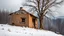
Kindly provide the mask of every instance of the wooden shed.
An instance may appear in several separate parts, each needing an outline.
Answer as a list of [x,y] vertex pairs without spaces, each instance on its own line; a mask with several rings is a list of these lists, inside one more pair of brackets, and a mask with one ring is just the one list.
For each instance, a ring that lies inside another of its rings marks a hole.
[[10,22],[8,23],[14,25],[19,26],[23,26],[33,28],[38,28],[38,19],[37,21],[38,17],[34,16],[34,15],[29,13],[26,11],[21,7],[20,6],[20,10],[16,11],[17,12],[11,13],[9,14]]

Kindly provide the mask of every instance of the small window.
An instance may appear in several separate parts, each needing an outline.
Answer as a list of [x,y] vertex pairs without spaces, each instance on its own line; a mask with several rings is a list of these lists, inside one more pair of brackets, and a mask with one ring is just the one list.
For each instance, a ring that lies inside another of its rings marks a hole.
[[23,23],[24,21],[25,23],[25,18],[21,18]]
[[22,18],[21,16],[21,20],[23,20],[19,23],[24,24],[25,24],[26,20],[26,18]]

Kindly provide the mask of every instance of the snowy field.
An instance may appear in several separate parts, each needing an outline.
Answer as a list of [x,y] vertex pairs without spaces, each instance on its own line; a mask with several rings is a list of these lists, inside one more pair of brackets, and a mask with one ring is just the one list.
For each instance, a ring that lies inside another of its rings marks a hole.
[[62,35],[54,33],[54,32],[43,30],[39,30],[32,28],[27,28],[29,27],[24,28],[26,27],[13,26],[5,24],[0,24],[0,36],[62,36]]

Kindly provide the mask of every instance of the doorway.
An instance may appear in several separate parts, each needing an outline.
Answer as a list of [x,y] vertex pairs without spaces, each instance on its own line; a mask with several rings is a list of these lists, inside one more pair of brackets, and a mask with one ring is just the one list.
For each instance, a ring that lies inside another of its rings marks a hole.
[[35,28],[36,28],[35,23],[35,19],[32,19],[32,20],[34,27]]

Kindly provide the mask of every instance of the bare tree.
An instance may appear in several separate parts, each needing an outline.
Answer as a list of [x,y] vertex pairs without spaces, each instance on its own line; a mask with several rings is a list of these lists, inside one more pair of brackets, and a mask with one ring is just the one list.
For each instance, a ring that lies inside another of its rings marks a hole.
[[[57,1],[59,0],[27,0],[25,1],[27,2],[22,5],[25,6],[31,7],[30,10],[36,11],[39,18],[40,26],[40,28],[43,28],[43,18],[44,16],[47,12],[47,10],[51,11],[50,10],[49,8],[53,6],[56,6],[58,4],[62,4],[63,2],[63,0],[62,0],[58,2]],[[33,4],[30,4],[31,3]]]

